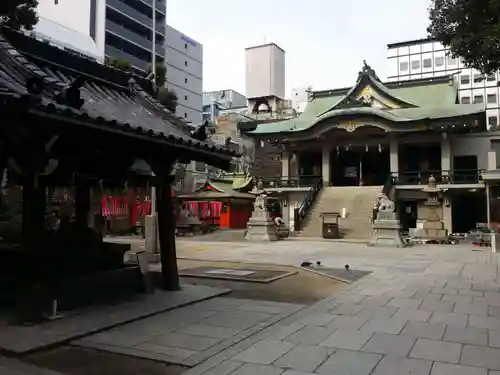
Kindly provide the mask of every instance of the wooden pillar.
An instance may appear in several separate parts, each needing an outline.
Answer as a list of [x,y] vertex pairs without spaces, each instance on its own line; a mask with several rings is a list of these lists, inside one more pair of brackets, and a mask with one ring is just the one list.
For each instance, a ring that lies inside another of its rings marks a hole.
[[38,174],[30,173],[24,177],[23,185],[22,220],[23,240],[26,246],[30,251],[34,251],[36,247],[43,239],[45,232],[46,196],[44,186],[40,186]]
[[[163,290],[180,290],[180,285],[177,264],[175,233],[175,220],[173,215],[174,207],[171,192],[171,185],[173,181],[173,176],[158,176],[158,180],[159,178],[156,194],[159,244],[160,248],[161,264],[162,286]],[[163,169],[169,169],[164,166]]]
[[84,226],[88,226],[89,217],[91,206],[91,189],[90,182],[84,178],[78,177],[75,181],[75,215],[76,223]]

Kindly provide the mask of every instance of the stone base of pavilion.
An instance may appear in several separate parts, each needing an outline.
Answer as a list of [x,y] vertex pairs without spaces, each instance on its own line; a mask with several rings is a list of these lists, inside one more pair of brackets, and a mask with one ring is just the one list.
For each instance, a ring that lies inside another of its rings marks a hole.
[[184,285],[180,291],[167,291],[157,290],[152,294],[142,294],[121,303],[110,305],[98,305],[68,312],[63,319],[55,320],[32,326],[16,326],[9,324],[9,316],[0,314],[0,351],[15,355],[25,354],[56,345],[61,344],[99,332],[160,313],[208,299],[230,293],[230,290],[194,285]]

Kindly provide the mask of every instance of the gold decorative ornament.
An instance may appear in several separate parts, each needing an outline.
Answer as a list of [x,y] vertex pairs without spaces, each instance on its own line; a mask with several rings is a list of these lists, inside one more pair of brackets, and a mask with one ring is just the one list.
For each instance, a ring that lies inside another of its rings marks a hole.
[[340,123],[338,127],[347,131],[348,132],[354,132],[360,125],[352,121],[346,121],[348,122]]

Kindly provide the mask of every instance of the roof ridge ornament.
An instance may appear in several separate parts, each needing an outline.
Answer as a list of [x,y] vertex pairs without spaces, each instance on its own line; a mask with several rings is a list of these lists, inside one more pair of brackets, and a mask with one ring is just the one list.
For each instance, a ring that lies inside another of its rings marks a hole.
[[362,76],[366,76],[364,75],[370,76],[380,82],[381,82],[374,69],[368,64],[366,60],[363,60],[363,65],[362,69],[358,74],[358,80],[362,78]]
[[86,79],[82,76],[77,76],[71,83],[55,94],[54,99],[58,104],[65,105],[78,110],[84,105],[85,101],[81,96],[81,89],[85,83]]

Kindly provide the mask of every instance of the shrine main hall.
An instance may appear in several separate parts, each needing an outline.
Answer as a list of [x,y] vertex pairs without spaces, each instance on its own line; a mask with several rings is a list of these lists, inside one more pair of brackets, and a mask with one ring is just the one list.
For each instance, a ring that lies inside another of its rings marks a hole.
[[[256,160],[265,158],[268,162],[259,164],[255,174],[265,180],[279,179],[273,188],[281,193],[291,225],[297,230],[299,220],[291,209],[302,208],[300,231],[314,233],[319,225],[316,221],[321,209],[338,211],[345,208],[350,214],[343,226],[349,228],[346,237],[369,233],[369,224],[359,224],[368,216],[377,194],[384,192],[391,196],[396,203],[398,215],[405,230],[418,227],[417,222],[436,220],[434,232],[436,236],[459,231],[465,232],[481,224],[500,221],[496,206],[486,203],[496,197],[496,147],[500,139],[500,133],[487,131],[485,103],[459,104],[457,85],[453,76],[444,76],[415,80],[383,83],[374,70],[365,62],[352,87],[309,92],[309,101],[303,113],[295,118],[276,122],[256,121],[249,125],[240,124],[240,130],[256,141]],[[436,181],[432,209],[429,203],[428,180]]]

